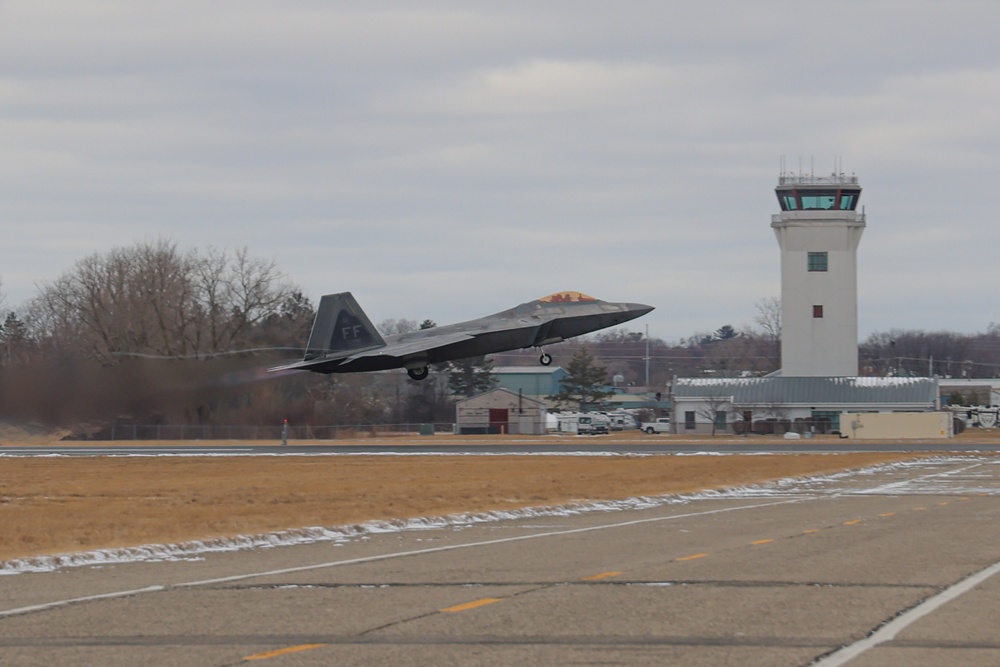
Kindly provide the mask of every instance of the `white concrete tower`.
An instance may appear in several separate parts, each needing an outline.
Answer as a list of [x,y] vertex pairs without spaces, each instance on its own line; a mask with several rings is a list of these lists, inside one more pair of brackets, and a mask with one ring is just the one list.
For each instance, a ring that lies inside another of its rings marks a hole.
[[782,173],[776,191],[782,212],[772,216],[772,226],[781,249],[781,374],[785,376],[830,377],[858,376],[857,273],[856,253],[865,225],[865,214],[856,212],[861,190],[857,177],[835,173],[829,176],[793,175]]

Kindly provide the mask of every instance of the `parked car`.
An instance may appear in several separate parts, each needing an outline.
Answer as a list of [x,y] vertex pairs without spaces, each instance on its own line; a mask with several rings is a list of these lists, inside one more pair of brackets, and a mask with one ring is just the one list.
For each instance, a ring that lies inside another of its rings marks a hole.
[[558,422],[558,430],[565,432],[576,433],[581,435],[592,434],[605,434],[609,433],[610,421],[606,416],[600,413],[561,413],[556,415]]
[[669,417],[661,417],[652,422],[645,422],[640,425],[641,430],[648,434],[661,433],[670,433],[671,427],[671,422]]

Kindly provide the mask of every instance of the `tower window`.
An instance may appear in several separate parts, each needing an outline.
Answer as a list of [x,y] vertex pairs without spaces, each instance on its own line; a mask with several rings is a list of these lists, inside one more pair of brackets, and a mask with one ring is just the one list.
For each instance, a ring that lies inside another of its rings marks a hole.
[[806,188],[783,188],[779,187],[776,192],[782,211],[811,210],[828,210],[855,211],[861,192],[860,188],[848,189],[834,189],[827,187],[810,189]]
[[794,191],[788,192],[779,192],[778,195],[779,202],[782,210],[786,211],[793,210],[797,210],[799,207]]
[[839,199],[839,208],[842,210],[855,210],[857,205],[860,194],[860,190],[842,190]]
[[813,305],[813,318],[824,318],[823,309],[823,305]]
[[831,210],[835,209],[837,190],[821,189],[823,190],[801,190],[797,191],[801,204],[801,208],[805,210]]
[[824,272],[828,271],[828,252],[808,252],[808,271],[813,272]]

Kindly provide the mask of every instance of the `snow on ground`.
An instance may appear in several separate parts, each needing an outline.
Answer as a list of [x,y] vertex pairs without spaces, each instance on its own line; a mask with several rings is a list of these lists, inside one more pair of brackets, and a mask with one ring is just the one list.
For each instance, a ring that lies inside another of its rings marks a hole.
[[494,522],[550,517],[566,517],[598,512],[615,512],[646,509],[709,500],[760,498],[810,498],[822,495],[886,493],[898,494],[907,492],[904,483],[879,484],[869,488],[851,488],[869,477],[876,483],[889,473],[922,468],[941,468],[959,463],[970,464],[964,468],[919,476],[920,493],[932,492],[935,480],[948,482],[949,493],[980,493],[994,490],[976,488],[971,477],[972,487],[957,491],[953,483],[957,475],[972,467],[977,459],[939,456],[823,475],[783,479],[763,484],[706,491],[694,494],[636,497],[619,500],[577,502],[554,506],[532,507],[512,510],[472,512],[405,519],[373,521],[336,527],[312,527],[261,534],[170,544],[155,544],[13,560],[0,563],[0,576],[31,572],[48,572],[67,567],[98,566],[123,563],[202,560],[206,554],[327,542],[339,544],[377,534],[447,529],[460,530],[472,525]]

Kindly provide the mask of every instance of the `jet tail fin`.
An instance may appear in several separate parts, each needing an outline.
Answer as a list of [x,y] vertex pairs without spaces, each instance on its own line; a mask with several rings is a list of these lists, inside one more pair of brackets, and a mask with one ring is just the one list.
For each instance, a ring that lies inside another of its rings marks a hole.
[[346,356],[350,353],[385,346],[385,342],[350,292],[322,296],[309,338],[303,361],[309,361],[337,353],[346,353],[336,356]]

